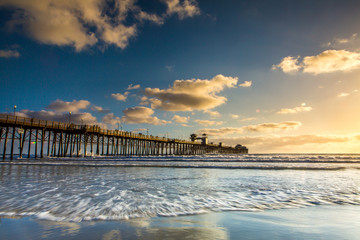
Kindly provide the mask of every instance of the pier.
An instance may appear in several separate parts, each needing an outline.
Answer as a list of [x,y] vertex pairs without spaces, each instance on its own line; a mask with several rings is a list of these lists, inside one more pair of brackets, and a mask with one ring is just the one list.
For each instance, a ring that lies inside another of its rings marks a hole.
[[105,156],[126,156],[135,155],[139,156],[156,155],[195,155],[211,153],[230,154],[238,154],[247,153],[248,149],[244,146],[238,147],[232,147],[206,143],[202,142],[181,140],[154,136],[117,130],[111,130],[103,129],[96,125],[80,125],[22,117],[11,115],[0,114],[0,146],[2,146],[2,160],[8,159],[21,158],[68,157]]

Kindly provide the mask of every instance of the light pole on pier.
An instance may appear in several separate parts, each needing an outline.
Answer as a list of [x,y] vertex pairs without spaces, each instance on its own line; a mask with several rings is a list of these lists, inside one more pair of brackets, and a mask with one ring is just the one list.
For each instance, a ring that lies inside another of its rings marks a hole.
[[71,122],[71,114],[72,112],[70,110],[69,115],[69,125]]
[[14,117],[16,113],[16,110],[17,106],[15,104],[14,107]]

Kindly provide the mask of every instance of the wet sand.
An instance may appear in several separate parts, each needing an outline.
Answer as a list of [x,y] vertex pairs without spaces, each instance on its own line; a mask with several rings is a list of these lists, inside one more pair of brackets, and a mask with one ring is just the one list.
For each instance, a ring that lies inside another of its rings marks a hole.
[[60,222],[38,219],[30,217],[18,218],[1,217],[0,228],[0,239],[4,240],[29,239],[102,239],[107,240],[112,239],[358,239],[360,235],[360,206],[348,205],[339,205],[337,206],[321,206],[293,209],[270,210],[257,212],[224,212],[187,216],[142,218],[118,221],[94,221],[72,222]]

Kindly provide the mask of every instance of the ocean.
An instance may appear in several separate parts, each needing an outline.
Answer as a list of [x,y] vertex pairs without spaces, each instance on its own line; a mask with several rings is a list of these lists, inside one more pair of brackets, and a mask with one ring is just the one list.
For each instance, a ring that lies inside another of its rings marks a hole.
[[[239,239],[233,235],[234,230],[248,226],[242,231],[248,239],[262,239],[263,233],[261,229],[252,233],[251,218],[257,220],[254,224],[264,229],[271,224],[278,227],[293,221],[292,232],[296,227],[297,221],[310,222],[328,215],[337,217],[328,217],[320,224],[329,224],[335,235],[326,235],[330,232],[318,228],[310,230],[313,235],[303,235],[298,232],[292,235],[292,239],[302,239],[302,237],[322,237],[352,239],[353,234],[359,233],[360,221],[360,207],[360,154],[249,154],[243,155],[160,156],[154,157],[97,157],[57,159],[51,158],[40,160],[17,159],[11,162],[0,162],[0,239],[22,239],[16,229],[33,226],[34,231],[29,239],[47,239],[50,233],[52,239],[72,238],[77,239],[89,239],[89,232],[101,229],[107,232],[93,239],[104,239],[105,234],[115,230],[109,239],[147,239],[145,229],[153,227],[169,230],[171,239],[183,239],[185,232],[178,236],[170,234],[187,227],[203,231],[202,219],[223,219],[217,223],[209,220],[212,227],[206,227],[208,233],[221,227],[222,233],[208,235],[220,239]],[[273,235],[273,239],[288,239],[290,233],[283,235]],[[276,213],[287,219],[274,224]],[[352,217],[352,221],[343,227],[344,219]],[[308,211],[312,212],[306,221],[303,215]],[[336,226],[340,229],[341,235],[336,235]],[[64,226],[70,233],[60,231]],[[160,236],[152,233],[151,237],[155,239]],[[263,223],[262,218],[268,219],[268,223]],[[191,239],[199,239],[196,234]],[[133,226],[134,221],[141,225]],[[264,239],[271,236],[265,234]]]

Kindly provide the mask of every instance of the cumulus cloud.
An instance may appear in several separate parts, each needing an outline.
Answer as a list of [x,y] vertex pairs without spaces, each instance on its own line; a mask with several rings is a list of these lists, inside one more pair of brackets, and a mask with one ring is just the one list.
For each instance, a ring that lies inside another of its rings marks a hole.
[[97,121],[96,117],[95,117],[90,113],[84,112],[86,113],[71,113],[71,115],[68,113],[64,112],[60,112],[48,111],[44,110],[40,111],[23,110],[19,112],[16,115],[29,118],[33,118],[43,120],[55,121],[67,123],[70,121],[71,123],[78,124],[98,124]]
[[183,117],[178,115],[174,115],[172,119],[173,120],[178,123],[186,123],[188,122],[190,117]]
[[143,123],[155,125],[164,125],[170,123],[170,121],[162,120],[154,116],[153,117],[154,112],[155,111],[150,108],[149,108],[141,106],[136,106],[138,107],[133,107],[123,110],[124,115],[121,119],[122,122],[125,122],[130,124],[134,124]]
[[[71,46],[80,51],[99,42],[105,45],[112,44],[123,49],[128,45],[130,39],[136,36],[138,32],[139,25],[147,21],[159,24],[163,24],[165,18],[175,14],[181,19],[188,17],[192,17],[200,13],[195,1],[189,0],[180,1],[178,0],[164,0],[162,4],[167,6],[166,12],[160,15],[143,11],[140,6],[136,5],[136,1],[132,0],[117,0],[113,1],[101,0],[74,0],[70,1],[66,0],[45,0],[37,1],[15,0],[1,0],[0,7],[8,7],[14,11],[13,18],[6,24],[12,29],[21,30],[34,39],[41,43],[62,46]],[[128,16],[132,16],[130,21]]]
[[91,107],[91,110],[99,113],[103,113],[106,114],[110,112],[110,109],[105,109],[99,106],[95,106],[95,105]]
[[167,15],[170,15],[177,14],[180,19],[183,19],[187,17],[192,17],[196,15],[200,14],[200,10],[197,5],[197,2],[193,0],[182,0],[184,1],[176,0],[162,0],[166,3],[167,7]]
[[134,85],[130,84],[127,89],[127,90],[131,90],[138,89],[140,88],[140,84],[138,84]]
[[281,63],[277,65],[273,65],[273,69],[281,69],[283,72],[288,73],[300,71],[316,75],[319,74],[335,72],[339,71],[342,72],[346,72],[358,69],[360,68],[360,53],[356,52],[352,52],[344,50],[327,50],[315,56],[308,56],[304,57],[301,63],[298,62],[299,58],[287,57],[284,58]]
[[129,92],[125,92],[124,94],[119,93],[115,93],[111,94],[111,98],[112,97],[117,100],[120,101],[126,101],[127,99],[127,95],[128,97]]
[[168,111],[182,111],[205,110],[211,109],[223,104],[227,101],[226,97],[215,95],[227,87],[230,88],[235,87],[239,78],[227,77],[222,75],[218,75],[209,80],[194,79],[188,80],[176,80],[173,85],[173,86],[167,89],[151,88],[146,88],[144,92],[146,96],[151,98],[150,101],[152,108],[162,109]]
[[204,126],[216,126],[221,125],[225,122],[221,121],[217,121],[205,120],[193,120],[197,123]]
[[312,107],[308,106],[307,107],[305,103],[304,102],[301,106],[293,108],[286,108],[282,109],[276,113],[280,114],[293,114],[301,112],[308,112],[312,110]]
[[112,127],[116,127],[117,124],[121,122],[121,121],[120,117],[117,117],[113,114],[115,113],[109,113],[105,115],[102,120],[103,123],[111,126]]
[[299,56],[297,57],[288,56],[288,57],[283,58],[281,62],[277,65],[273,65],[272,68],[273,70],[280,69],[284,72],[287,73],[293,73],[299,71],[301,68],[301,66],[297,64],[299,64]]
[[82,109],[87,109],[90,104],[90,102],[86,100],[80,100],[78,101],[74,100],[71,102],[66,102],[62,100],[58,99],[57,100],[53,102],[45,108],[52,110],[56,112],[77,112]]
[[201,129],[197,131],[200,133],[205,133],[209,135],[210,136],[221,136],[231,134],[240,134],[246,131],[247,132],[267,132],[283,130],[290,130],[295,129],[301,126],[301,122],[295,121],[285,121],[287,122],[275,123],[264,123],[256,125],[250,125],[237,128],[233,127],[228,127],[217,129]]
[[17,58],[21,55],[20,54],[17,50],[0,50],[0,58]]
[[238,85],[241,87],[245,87],[245,88],[253,86],[252,85],[252,81],[245,81],[242,83]]

